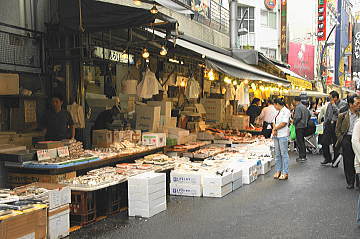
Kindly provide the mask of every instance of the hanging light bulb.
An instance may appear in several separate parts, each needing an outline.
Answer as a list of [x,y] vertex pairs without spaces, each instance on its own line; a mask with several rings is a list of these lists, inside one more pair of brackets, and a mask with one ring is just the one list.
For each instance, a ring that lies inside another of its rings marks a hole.
[[160,54],[162,56],[163,56],[167,55],[168,51],[166,47],[164,45],[161,47]]
[[235,87],[237,84],[238,84],[236,80],[235,80],[232,82]]
[[232,83],[230,82],[232,82],[230,78],[226,77],[225,76],[224,81],[225,83],[230,84]]
[[245,80],[244,83],[247,84],[250,82],[247,80]]
[[213,70],[211,70],[208,72],[208,76],[210,81],[214,81],[215,79],[214,75]]
[[257,88],[254,82],[253,84],[252,82],[251,87],[253,91],[256,91]]
[[152,8],[150,9],[150,13],[153,14],[157,14],[158,12],[158,10],[155,4],[154,4]]
[[144,48],[142,52],[142,57],[146,59],[149,58],[150,54],[146,48]]
[[139,0],[133,0],[133,2],[135,5],[140,6],[141,5],[141,1]]
[[265,90],[264,86],[261,85],[259,88],[262,92],[263,91]]

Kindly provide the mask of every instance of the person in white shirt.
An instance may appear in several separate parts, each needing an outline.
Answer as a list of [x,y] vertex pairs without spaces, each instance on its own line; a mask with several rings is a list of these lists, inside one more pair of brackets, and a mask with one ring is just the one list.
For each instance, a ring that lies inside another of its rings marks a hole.
[[271,137],[272,129],[272,123],[277,113],[277,111],[274,106],[272,100],[268,100],[268,106],[262,109],[260,116],[259,115],[258,119],[263,122],[262,134],[263,134],[265,138],[269,138]]
[[275,168],[276,172],[273,179],[285,180],[289,179],[288,178],[288,163],[289,159],[288,150],[289,125],[290,118],[292,113],[285,107],[285,102],[281,99],[277,99],[274,101],[274,105],[278,112],[273,121],[273,129],[272,133],[274,141],[275,151],[275,157],[276,163]]
[[[360,177],[360,119],[358,119],[354,125],[351,142],[352,142],[352,147],[354,151],[355,155],[354,165],[355,171],[358,177]],[[359,226],[360,226],[360,196],[359,194],[358,205],[357,220],[356,220]]]

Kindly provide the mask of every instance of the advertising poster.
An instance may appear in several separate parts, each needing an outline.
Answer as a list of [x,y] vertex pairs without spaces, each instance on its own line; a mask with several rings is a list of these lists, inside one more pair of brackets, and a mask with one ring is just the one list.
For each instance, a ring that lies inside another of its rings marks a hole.
[[289,46],[288,63],[291,67],[290,70],[294,72],[308,80],[314,80],[314,57],[315,47],[312,45],[310,45],[299,43],[290,42]]

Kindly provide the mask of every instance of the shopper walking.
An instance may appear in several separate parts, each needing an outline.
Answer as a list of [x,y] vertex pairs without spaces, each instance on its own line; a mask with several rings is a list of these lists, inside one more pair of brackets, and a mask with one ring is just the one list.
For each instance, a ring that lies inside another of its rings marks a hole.
[[[357,176],[360,177],[360,120],[357,120],[355,124],[353,129],[352,140],[352,145],[355,155],[355,160],[354,165]],[[360,194],[359,196],[358,203],[357,222],[360,227]]]
[[274,141],[275,149],[276,171],[274,178],[277,179],[284,180],[288,179],[288,163],[289,159],[288,150],[289,125],[289,123],[291,114],[289,110],[285,106],[285,102],[281,99],[277,99],[274,101],[274,105],[278,112],[273,122],[273,129],[272,133]]
[[306,156],[305,137],[306,129],[311,116],[309,111],[306,106],[301,103],[301,97],[297,96],[296,96],[294,100],[295,109],[294,118],[294,123],[296,131],[296,143],[299,154],[299,158],[297,158],[298,163],[299,162],[303,162],[307,160]]
[[250,116],[250,124],[253,125],[255,124],[255,121],[257,117],[261,114],[261,110],[259,106],[261,103],[261,102],[259,98],[254,98],[251,104],[246,112],[247,115]]
[[332,91],[329,96],[330,98],[330,102],[327,108],[324,119],[324,133],[321,142],[322,147],[323,151],[324,161],[320,164],[325,165],[334,162],[338,158],[339,154],[339,149],[334,146],[334,158],[331,157],[330,149],[330,145],[335,145],[337,139],[335,131],[337,119],[339,114],[340,113],[347,109],[347,105],[345,101],[340,100],[338,92]]
[[268,106],[264,108],[261,112],[260,116],[257,118],[262,121],[263,121],[262,134],[265,138],[270,138],[272,133],[272,123],[277,113],[277,111],[273,104],[272,100],[268,100]]
[[[356,180],[357,187],[359,185],[358,178],[356,178],[355,170],[354,165],[354,161],[355,155],[352,146],[351,139],[353,132],[355,122],[359,119],[360,100],[359,96],[354,95],[347,98],[347,102],[349,106],[349,110],[347,112],[339,114],[338,120],[336,126],[336,132],[337,140],[335,148],[342,148],[344,171],[346,179],[347,185],[347,189],[353,189]],[[334,165],[336,166],[340,163],[335,160]]]

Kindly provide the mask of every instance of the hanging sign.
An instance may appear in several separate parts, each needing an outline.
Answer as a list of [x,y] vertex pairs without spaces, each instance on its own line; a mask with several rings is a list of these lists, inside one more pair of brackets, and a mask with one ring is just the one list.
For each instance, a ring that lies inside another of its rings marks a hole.
[[127,64],[129,60],[129,64],[134,64],[134,55],[121,52],[100,47],[95,47],[93,53],[96,57],[104,59],[113,61]]
[[283,58],[283,62],[287,60],[287,0],[281,0],[281,37],[280,42],[281,46],[280,46],[282,58]]
[[353,52],[352,63],[352,70],[353,74],[355,71],[357,74],[357,76],[359,76],[360,68],[360,25],[359,23],[355,23],[354,25],[353,36],[352,44],[353,44],[352,48]]
[[327,37],[326,30],[326,20],[327,12],[327,0],[318,0],[318,28],[317,26],[318,41],[325,41]]
[[265,0],[264,3],[266,8],[270,10],[273,10],[276,6],[276,0]]

